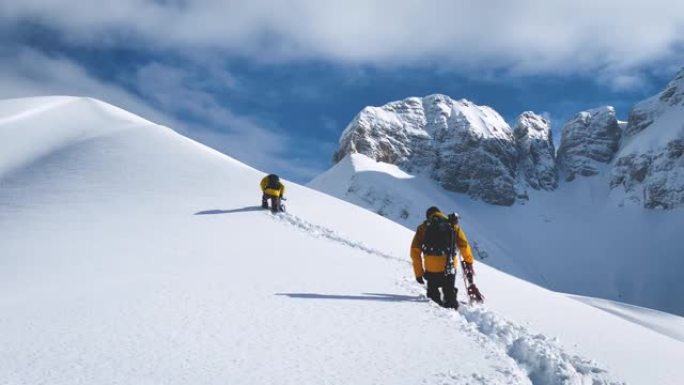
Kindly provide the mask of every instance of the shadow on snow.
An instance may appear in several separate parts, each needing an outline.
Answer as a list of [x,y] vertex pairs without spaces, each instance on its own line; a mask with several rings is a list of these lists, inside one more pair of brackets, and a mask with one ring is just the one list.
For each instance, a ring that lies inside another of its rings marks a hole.
[[258,211],[262,211],[266,210],[259,206],[246,206],[248,207],[239,208],[235,209],[223,210],[216,209],[196,212],[194,215],[212,215],[225,214],[245,212]]
[[420,296],[413,296],[378,293],[363,293],[360,295],[336,295],[328,294],[306,293],[277,293],[274,295],[285,296],[292,298],[303,299],[321,299],[344,300],[360,300],[373,301],[396,302],[427,302],[427,299]]

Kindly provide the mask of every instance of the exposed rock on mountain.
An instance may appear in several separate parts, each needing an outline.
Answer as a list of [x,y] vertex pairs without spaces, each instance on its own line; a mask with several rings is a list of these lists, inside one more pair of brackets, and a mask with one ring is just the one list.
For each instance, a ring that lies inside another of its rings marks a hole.
[[541,116],[528,111],[520,115],[517,121],[514,131],[514,136],[517,144],[519,168],[518,175],[531,187],[538,190],[553,190],[558,187],[558,171],[556,166],[555,151],[549,121]]
[[684,205],[684,68],[661,93],[634,105],[627,123],[618,121],[614,107],[607,106],[579,112],[563,126],[559,149],[555,152],[549,121],[531,112],[525,112],[519,117],[513,130],[495,110],[485,106],[479,106],[464,99],[455,100],[443,95],[433,95],[422,98],[413,97],[389,103],[381,107],[365,107],[343,131],[334,159],[337,163],[348,154],[359,153],[378,161],[396,165],[406,172],[425,175],[437,181],[447,190],[465,193],[474,198],[498,205],[510,205],[519,200],[528,199],[528,189],[552,191],[558,187],[560,177],[570,182],[578,176],[604,175],[609,181],[613,194],[624,191],[623,200],[640,204],[648,208],[671,208]]
[[607,106],[580,112],[564,126],[562,130],[561,143],[559,147],[557,156],[559,168],[568,181],[573,180],[577,175],[590,176],[598,174],[602,168],[612,160],[619,148],[621,134],[621,130],[613,107]]
[[648,208],[659,208],[666,209],[684,206],[684,70],[683,68],[661,93],[635,105],[631,111],[622,148],[618,154],[611,175],[611,187],[624,190],[627,201],[639,203]]
[[368,107],[361,111],[347,127],[340,140],[340,147],[333,158],[337,162],[349,153],[360,153],[378,161],[395,164],[408,172],[426,174],[437,180],[447,190],[465,193],[474,198],[501,205],[512,205],[517,197],[515,185],[518,153],[512,130],[500,115],[489,107],[476,105],[466,100],[455,100],[443,95],[432,95],[424,98],[412,98],[390,103],[382,107]]
[[684,69],[682,69],[666,87],[662,92],[635,105],[630,112],[628,123],[626,130],[626,135],[630,136],[640,132],[653,123],[658,118],[670,109],[684,106]]

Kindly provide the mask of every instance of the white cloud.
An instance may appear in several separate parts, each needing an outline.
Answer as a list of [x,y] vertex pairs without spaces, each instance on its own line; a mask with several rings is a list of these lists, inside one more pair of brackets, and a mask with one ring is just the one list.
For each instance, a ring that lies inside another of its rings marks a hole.
[[[302,162],[288,162],[286,154],[292,140],[275,131],[255,119],[234,114],[228,107],[220,105],[210,93],[197,89],[198,85],[192,74],[176,68],[158,64],[152,64],[142,68],[134,82],[142,96],[138,96],[116,84],[106,82],[92,76],[80,65],[66,58],[50,56],[31,49],[23,48],[10,52],[0,51],[0,98],[6,98],[51,95],[66,95],[94,97],[113,104],[153,121],[170,127],[182,133],[243,161],[254,167],[265,170],[274,169],[290,179],[307,180],[323,170],[308,167]],[[192,124],[181,118],[182,114],[193,115]]]
[[[654,0],[649,2],[569,0],[548,1],[366,0],[327,1],[313,0],[123,0],[104,2],[85,0],[0,0],[0,34],[22,25],[41,25],[53,29],[72,45],[101,48],[118,47],[159,51],[193,58],[203,74],[155,63],[142,67],[132,79],[115,79],[138,92],[130,92],[121,86],[94,78],[77,62],[24,48],[8,54],[0,49],[0,97],[52,94],[77,94],[100,98],[180,131],[259,168],[279,168],[283,174],[288,167],[302,179],[319,171],[290,156],[297,144],[275,124],[236,114],[217,97],[216,90],[244,91],[242,83],[224,70],[222,59],[236,56],[273,63],[314,60],[346,65],[347,82],[365,82],[376,65],[382,68],[424,66],[436,71],[454,71],[483,80],[501,78],[501,70],[512,75],[547,74],[587,74],[616,92],[644,87],[643,69],[674,73],[684,59],[684,1]],[[320,99],[320,89],[294,86],[289,93],[298,98]],[[321,120],[322,129],[333,129],[335,122]]]
[[35,50],[24,48],[10,51],[0,51],[0,92],[0,98],[8,98],[53,95],[87,96],[100,99],[135,113],[157,123],[172,126],[178,123],[175,119],[151,106],[142,99],[128,92],[116,84],[110,83],[94,78],[80,65],[66,58],[50,56]]
[[461,66],[474,70],[505,69],[517,74],[604,71],[627,73],[638,67],[673,58],[684,40],[684,1],[654,0],[646,2],[611,0],[508,1],[504,0],[476,1],[360,0],[330,1],[308,0],[270,1],[263,0],[237,1],[226,0],[176,1],[121,0],[114,2],[95,2],[88,0],[22,0],[0,4],[0,16],[5,23],[29,20],[57,28],[73,41],[84,44],[136,44],[183,52],[203,50],[242,55],[257,60],[325,60],[341,63],[393,65],[411,65],[440,62],[448,66]]
[[638,74],[621,74],[619,73],[609,77],[604,81],[615,91],[626,91],[638,89],[642,89],[648,85],[646,79]]

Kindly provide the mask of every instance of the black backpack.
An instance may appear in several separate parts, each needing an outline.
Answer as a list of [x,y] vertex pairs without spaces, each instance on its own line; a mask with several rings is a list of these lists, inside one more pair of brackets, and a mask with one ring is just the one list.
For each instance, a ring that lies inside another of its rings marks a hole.
[[277,190],[279,190],[281,186],[279,179],[279,176],[274,174],[269,174],[268,177],[267,188]]
[[454,239],[454,230],[449,220],[438,215],[434,215],[425,221],[426,228],[422,247],[422,251],[427,255],[447,255],[451,253],[452,244]]

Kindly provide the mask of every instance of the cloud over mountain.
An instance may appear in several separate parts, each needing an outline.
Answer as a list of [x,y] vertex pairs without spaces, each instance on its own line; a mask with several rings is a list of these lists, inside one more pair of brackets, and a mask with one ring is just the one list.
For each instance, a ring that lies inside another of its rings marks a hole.
[[[79,44],[141,45],[164,49],[214,50],[269,61],[308,60],[312,59],[355,64],[409,65],[439,62],[481,69],[507,70],[516,73],[559,73],[596,70],[612,74],[619,73],[617,88],[640,83],[622,71],[658,61],[682,59],[677,50],[684,42],[684,3],[660,0],[648,2],[626,2],[611,0],[601,2],[579,1],[541,2],[528,0],[515,2],[415,1],[354,0],[330,2],[299,0],[284,2],[256,1],[158,1],[124,0],[105,4],[83,0],[27,0],[0,4],[0,20],[7,25],[28,22],[61,31],[67,39]],[[79,9],[79,17],[74,17],[73,9]]]

